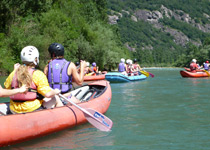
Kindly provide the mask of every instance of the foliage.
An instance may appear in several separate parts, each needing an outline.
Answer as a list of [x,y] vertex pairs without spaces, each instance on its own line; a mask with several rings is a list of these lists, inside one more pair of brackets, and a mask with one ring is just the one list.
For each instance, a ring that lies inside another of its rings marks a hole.
[[[196,58],[200,63],[210,58],[209,50],[207,45],[210,45],[210,33],[204,32],[195,27],[190,24],[180,21],[176,20],[174,16],[170,18],[166,17],[159,20],[162,25],[168,28],[174,29],[181,32],[185,35],[192,41],[197,42],[201,41],[203,45],[199,47],[189,43],[185,46],[177,45],[174,41],[174,37],[170,35],[170,33],[163,33],[164,28],[160,29],[156,29],[150,24],[146,22],[138,20],[137,22],[130,19],[133,14],[139,9],[153,11],[160,11],[161,7],[164,6],[169,9],[182,16],[186,13],[196,22],[204,26],[207,24],[210,25],[210,19],[208,18],[210,7],[210,2],[207,0],[198,1],[196,0],[175,1],[175,0],[170,1],[164,0],[132,0],[128,1],[124,0],[109,0],[108,2],[109,14],[113,14],[113,10],[116,16],[118,11],[124,16],[119,19],[117,24],[122,43],[128,43],[130,47],[135,48],[135,52],[131,52],[134,57],[138,59],[142,66],[184,66],[188,65],[192,58]],[[131,12],[129,15],[125,15],[123,12],[123,10]]]
[[20,52],[22,48],[28,45],[34,45],[39,49],[40,55],[40,68],[43,68],[47,63],[50,58],[47,49],[50,44],[56,42],[61,43],[65,49],[65,59],[75,62],[82,59],[91,62],[95,61],[99,66],[101,70],[104,69],[104,66],[115,67],[115,64],[119,61],[121,57],[128,57],[129,53],[124,53],[126,48],[123,48],[116,31],[106,22],[107,14],[107,5],[105,0],[44,0],[32,1],[12,0],[9,2],[2,0],[0,4],[2,10],[0,14],[1,18],[6,22],[0,24],[1,33],[0,40],[0,58],[1,56],[0,65],[0,70],[5,69],[10,72],[13,68],[13,64],[20,61]]

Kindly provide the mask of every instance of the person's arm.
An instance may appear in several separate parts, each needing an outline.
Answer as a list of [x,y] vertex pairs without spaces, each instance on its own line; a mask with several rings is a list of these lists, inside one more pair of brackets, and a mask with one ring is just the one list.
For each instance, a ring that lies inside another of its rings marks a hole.
[[0,84],[0,97],[8,97],[19,93],[23,93],[28,91],[28,89],[25,85],[19,88],[13,89],[3,89]]
[[44,97],[49,98],[51,98],[55,96],[56,95],[60,94],[61,91],[58,89],[52,89],[52,90],[45,94]]
[[81,61],[80,64],[80,73],[78,73],[76,68],[75,64],[71,62],[68,68],[68,75],[72,75],[73,79],[76,83],[76,84],[81,85],[82,85],[84,78],[84,70],[86,66],[86,62],[85,61]]
[[125,63],[124,65],[126,73],[128,71],[127,66]]
[[138,63],[138,66],[139,70],[143,70],[142,69]]
[[96,65],[96,73],[100,72],[98,71],[99,69],[98,65],[97,67]]
[[47,77],[48,75],[48,65],[50,64],[47,64],[44,69],[44,73]]

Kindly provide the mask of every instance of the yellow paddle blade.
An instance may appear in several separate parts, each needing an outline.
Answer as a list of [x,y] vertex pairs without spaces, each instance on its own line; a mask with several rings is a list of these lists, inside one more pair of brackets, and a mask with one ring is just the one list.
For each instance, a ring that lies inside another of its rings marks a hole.
[[207,74],[210,78],[210,75],[208,71],[204,70]]
[[91,72],[93,73],[89,73],[84,76],[91,76],[95,73]]
[[141,73],[147,77],[149,77],[149,73],[145,71],[140,71]]

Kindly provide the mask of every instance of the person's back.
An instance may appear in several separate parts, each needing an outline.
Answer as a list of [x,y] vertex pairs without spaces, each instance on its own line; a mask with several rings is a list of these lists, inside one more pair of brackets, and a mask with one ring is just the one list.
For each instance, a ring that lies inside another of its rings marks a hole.
[[69,66],[70,62],[67,61],[63,58],[58,58],[60,59],[55,59],[49,63],[48,76],[48,81],[51,87],[54,89],[56,88],[61,90],[61,93],[65,93],[69,92],[72,87],[72,77],[71,75],[69,76],[67,71]]
[[126,71],[125,59],[123,58],[121,58],[121,60],[118,66],[118,72],[122,72],[121,73]]
[[[42,107],[44,97],[52,97],[55,95],[60,93],[60,91],[58,90],[52,90],[49,86],[47,79],[43,72],[39,71],[40,70],[35,70],[35,64],[36,66],[39,62],[39,53],[37,49],[33,46],[28,46],[24,48],[23,48],[21,52],[21,59],[24,64],[24,65],[19,66],[17,70],[12,72],[8,77],[5,82],[4,84],[7,89],[15,88],[13,89],[15,89],[22,85],[27,85],[30,89],[27,93],[21,94],[16,94],[10,97],[10,111],[13,113],[24,113],[31,112],[38,109]],[[62,106],[61,102],[60,102],[59,106]],[[54,104],[56,105],[56,101]]]
[[195,73],[198,68],[197,63],[196,65],[197,60],[196,59],[192,59],[192,61],[190,65],[190,68],[191,72]]
[[134,71],[138,72],[142,70],[142,69],[138,63],[137,59],[135,59],[133,60],[134,64],[133,65]]
[[[64,58],[64,48],[61,44],[57,43],[53,43],[49,46],[48,50],[51,55],[52,59],[52,63],[51,61],[45,68],[45,74],[47,75],[48,79],[48,81],[53,89],[56,88],[60,89],[65,96],[70,96],[70,92],[72,87],[72,82],[74,81],[76,84],[81,85],[82,85],[84,78],[84,71],[86,66],[86,62],[85,61],[81,61],[79,67],[79,68],[76,67],[74,63],[70,61],[66,61]],[[80,70],[78,74],[78,69],[79,69]]]
[[209,61],[206,61],[203,66],[204,69],[208,71],[209,69]]

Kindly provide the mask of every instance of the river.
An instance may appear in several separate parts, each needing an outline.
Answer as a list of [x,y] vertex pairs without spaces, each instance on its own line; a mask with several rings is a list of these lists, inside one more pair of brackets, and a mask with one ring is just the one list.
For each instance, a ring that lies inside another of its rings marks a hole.
[[[111,119],[114,124],[111,132],[102,132],[96,129],[88,123],[71,129],[66,130],[33,140],[0,149],[5,150],[62,150],[66,149],[91,150],[135,150],[139,149],[146,150],[193,150],[210,149],[210,97],[210,92],[209,88],[210,84],[210,78],[200,78],[196,79],[190,78],[182,78],[179,72],[180,68],[165,68],[163,69],[146,69],[156,76],[153,78],[149,78],[143,81],[128,83],[119,83],[111,84],[112,92],[112,101],[108,111],[105,115]],[[0,82],[2,85],[5,78],[0,77]],[[4,101],[8,100],[8,98],[1,98],[0,100]]]

